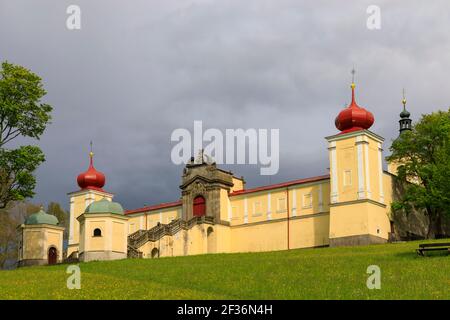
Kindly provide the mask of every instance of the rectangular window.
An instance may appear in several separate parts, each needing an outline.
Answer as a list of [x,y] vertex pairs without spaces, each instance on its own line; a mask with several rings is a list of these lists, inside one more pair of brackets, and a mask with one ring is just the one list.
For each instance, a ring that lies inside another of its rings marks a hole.
[[278,198],[277,201],[277,211],[278,213],[283,212],[287,211],[286,210],[286,199],[284,198]]
[[352,179],[351,170],[345,170],[344,173],[344,186],[351,186],[352,184]]
[[234,220],[239,219],[238,212],[238,208],[236,206],[232,206],[231,211],[232,209],[232,219]]
[[253,215],[262,215],[262,209],[261,202],[257,201],[253,203]]
[[312,206],[312,194],[310,193],[306,194],[304,194],[303,197],[303,203],[302,207],[305,208],[311,208]]

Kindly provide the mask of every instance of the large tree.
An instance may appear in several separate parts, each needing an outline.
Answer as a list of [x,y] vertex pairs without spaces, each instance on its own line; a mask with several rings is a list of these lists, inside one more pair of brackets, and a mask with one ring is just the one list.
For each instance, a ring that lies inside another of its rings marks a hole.
[[9,209],[0,209],[0,269],[14,266],[17,261],[18,247],[17,231],[16,229],[18,225],[22,224],[29,215],[38,211],[41,206],[30,203],[22,201],[23,202],[15,202],[11,204]]
[[393,143],[390,149],[392,153],[386,160],[393,161],[399,164],[398,168],[397,179],[404,187],[404,191],[399,200],[393,201],[392,210],[403,210],[407,212],[413,208],[423,209],[429,221],[427,236],[440,235],[444,234],[443,225],[443,220],[450,217],[450,109],[446,111],[440,111],[422,116],[419,122],[414,125],[411,131],[404,131]]
[[6,62],[2,62],[0,72],[0,208],[5,208],[10,202],[24,199],[33,196],[36,180],[33,174],[36,169],[45,159],[44,155],[38,146],[27,145],[8,150],[7,145],[20,136],[36,139],[40,138],[51,119],[52,106],[41,102],[42,97],[46,94],[40,77],[23,67]]

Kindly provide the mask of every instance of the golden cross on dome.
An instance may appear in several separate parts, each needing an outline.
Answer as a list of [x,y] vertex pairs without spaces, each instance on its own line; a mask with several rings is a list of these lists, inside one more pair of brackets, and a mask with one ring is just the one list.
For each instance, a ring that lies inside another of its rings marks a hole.
[[93,151],[93,143],[91,139],[90,144],[90,153],[89,154],[91,158],[92,158],[94,154]]

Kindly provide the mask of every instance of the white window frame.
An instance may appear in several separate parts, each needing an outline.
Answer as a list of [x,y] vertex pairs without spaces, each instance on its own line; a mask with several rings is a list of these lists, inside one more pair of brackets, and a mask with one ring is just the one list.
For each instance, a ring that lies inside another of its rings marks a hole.
[[[344,169],[343,179],[343,183],[344,187],[347,187],[352,186],[352,171],[349,169],[345,170]],[[348,181],[347,182],[347,177],[350,180]]]
[[253,204],[253,216],[261,216],[262,214],[262,205],[261,201],[254,201]]
[[[287,208],[286,198],[284,197],[278,197],[277,200],[277,213],[282,213],[286,212]],[[283,204],[282,207],[280,206],[281,202]]]
[[[304,193],[302,197],[302,208],[306,209],[308,208],[312,208],[313,204],[313,196],[311,192],[307,193]],[[307,203],[307,199],[309,199],[309,203]]]

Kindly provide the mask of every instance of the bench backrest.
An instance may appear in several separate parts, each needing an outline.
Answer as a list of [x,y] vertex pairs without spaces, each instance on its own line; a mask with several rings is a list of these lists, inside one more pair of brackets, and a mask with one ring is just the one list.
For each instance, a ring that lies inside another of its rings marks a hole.
[[420,249],[421,248],[438,247],[450,247],[450,243],[430,243],[428,244],[419,244]]

